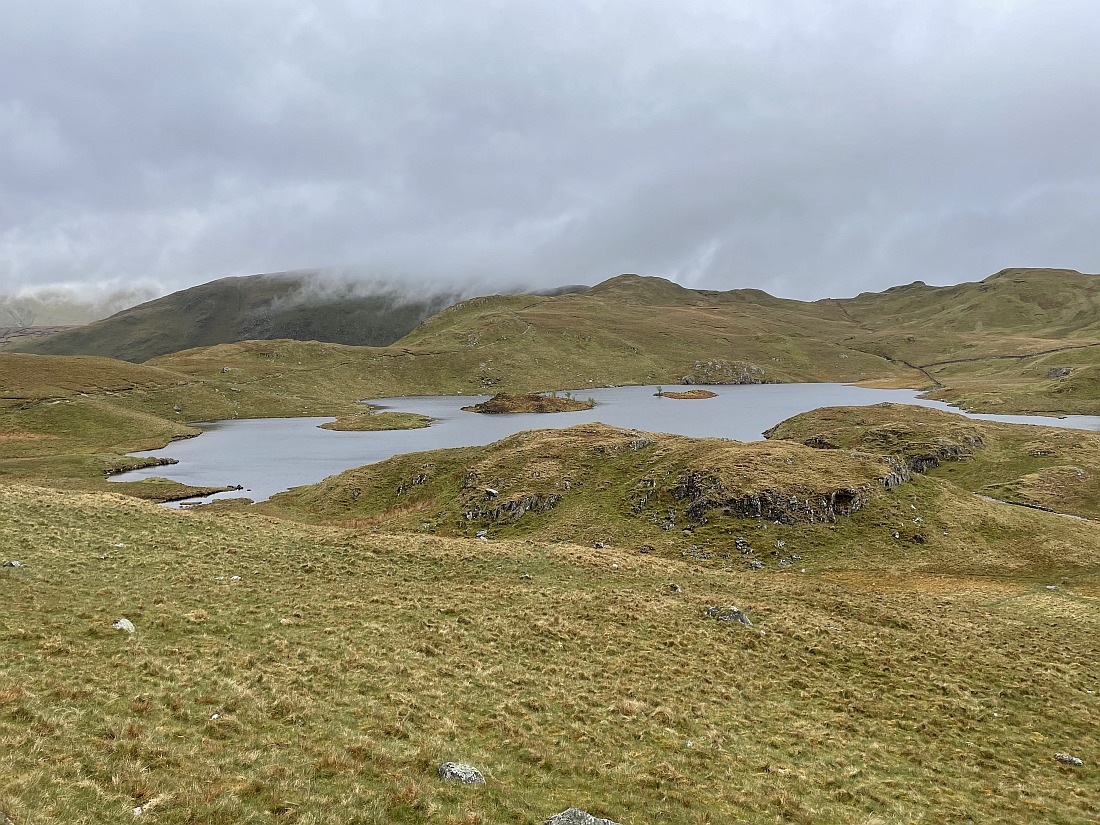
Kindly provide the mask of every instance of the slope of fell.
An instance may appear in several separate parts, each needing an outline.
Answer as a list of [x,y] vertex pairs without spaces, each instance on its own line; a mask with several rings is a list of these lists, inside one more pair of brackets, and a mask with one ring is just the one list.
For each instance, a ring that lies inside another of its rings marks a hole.
[[[881,572],[747,571],[716,562],[541,541],[483,541],[300,525],[247,514],[172,511],[111,494],[92,496],[5,485],[0,486],[0,546],[17,549],[22,568],[0,567],[0,626],[6,658],[0,677],[0,810],[15,823],[159,822],[462,823],[539,822],[573,805],[620,823],[712,823],[933,821],[1078,823],[1095,819],[1100,789],[1094,772],[1098,682],[1094,662],[1100,615],[1096,590],[1069,571],[1052,591],[1044,579]],[[436,767],[445,760],[472,763],[488,778],[478,789],[440,781]],[[711,619],[708,609],[731,604],[745,612],[753,627]],[[1083,757],[1085,768],[1066,767],[1052,757],[1063,750]],[[122,617],[132,622],[133,634],[111,627]]]
[[12,344],[10,349],[41,354],[70,355],[99,355],[137,362],[186,349],[237,341],[287,338],[372,346],[390,344],[415,327],[417,323],[454,301],[458,297],[441,288],[412,298],[386,287],[370,288],[334,281],[314,272],[288,272],[218,280],[168,295],[123,311],[100,321],[44,338]]

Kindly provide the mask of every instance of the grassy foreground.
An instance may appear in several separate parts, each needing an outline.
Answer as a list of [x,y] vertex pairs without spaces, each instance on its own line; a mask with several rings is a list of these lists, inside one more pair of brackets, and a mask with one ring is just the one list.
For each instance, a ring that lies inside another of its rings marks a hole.
[[[629,546],[601,550],[542,541],[472,541],[309,526],[232,513],[175,512],[117,495],[71,495],[19,485],[0,487],[0,545],[26,567],[0,569],[0,807],[16,824],[132,822],[138,805],[142,820],[165,823],[295,822],[300,823],[534,823],[573,804],[624,823],[817,822],[1086,822],[1100,817],[1095,730],[1100,721],[1095,639],[1100,631],[1100,590],[1079,569],[1035,568],[1024,553],[1010,575],[987,576],[863,570],[863,544],[851,541],[844,566],[814,565],[809,572],[747,572],[725,563],[654,557]],[[482,789],[443,784],[433,776],[437,763],[451,759],[473,762],[490,780]],[[756,624],[752,629],[705,618],[707,606],[738,604]],[[1077,547],[1077,562],[1098,569],[1100,548]],[[1085,758],[1083,770],[1054,762],[1055,750]],[[138,628],[133,637],[110,626],[123,615]]]

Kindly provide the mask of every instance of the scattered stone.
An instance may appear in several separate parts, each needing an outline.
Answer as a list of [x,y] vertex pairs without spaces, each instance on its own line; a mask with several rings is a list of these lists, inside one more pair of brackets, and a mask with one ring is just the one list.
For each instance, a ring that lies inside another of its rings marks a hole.
[[521,574],[520,578],[525,580],[529,580],[533,577],[528,573],[524,573],[522,574]]
[[751,569],[755,570],[759,570],[764,569],[765,565],[761,560],[753,558],[746,561],[747,566]]
[[673,583],[668,586],[669,592],[676,594],[682,593],[682,588],[680,585]]
[[120,618],[111,625],[113,629],[125,631],[131,634],[135,633],[136,629],[135,625],[131,621],[126,618]]
[[216,721],[220,720],[221,717],[219,713],[215,713],[210,716],[211,721]]
[[790,558],[794,560],[802,560],[803,557],[801,555],[796,553],[792,553]]
[[140,817],[143,813],[143,809],[140,805],[132,809],[132,813],[134,817]]
[[[22,569],[26,566],[20,561],[16,560],[9,560],[4,562],[3,566],[12,568],[17,569]],[[1,819],[0,823],[2,823]]]
[[742,610],[735,606],[731,606],[724,608],[715,606],[709,608],[705,611],[705,615],[721,622],[734,622],[739,623],[747,627],[753,627],[752,622]]
[[488,537],[488,530],[478,530],[475,535],[479,539]]
[[1083,767],[1084,763],[1082,759],[1064,752],[1056,752],[1054,755],[1054,759],[1059,762],[1068,765],[1076,767]]
[[594,549],[610,549],[611,545],[602,541],[598,541],[594,543]]
[[1058,589],[1056,585],[1047,585],[1045,589],[1049,591],[1054,591]]
[[1070,375],[1074,372],[1072,368],[1064,367],[1056,367],[1048,369],[1047,374],[1047,379],[1055,379],[1065,377]]
[[237,582],[241,581],[241,577],[239,575],[235,575],[230,577],[230,581],[233,582]]
[[2,811],[0,811],[0,825],[14,825],[13,821]]
[[499,495],[499,491],[493,488],[486,487],[484,491],[487,498],[495,498]]
[[485,779],[482,773],[471,765],[451,762],[445,762],[438,766],[438,775],[440,779],[447,781],[453,781],[468,785],[479,784],[485,784]]
[[794,563],[790,559],[786,558],[780,558],[778,563],[780,567],[787,567],[792,565]]
[[544,821],[544,825],[620,825],[611,820],[604,818],[598,818],[581,809],[572,807],[555,815]]

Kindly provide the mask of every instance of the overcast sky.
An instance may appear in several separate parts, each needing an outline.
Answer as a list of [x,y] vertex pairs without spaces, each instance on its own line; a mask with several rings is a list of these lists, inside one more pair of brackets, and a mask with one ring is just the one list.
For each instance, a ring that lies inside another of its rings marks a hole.
[[976,280],[1007,266],[1060,266],[1100,272],[1100,7],[1092,0],[450,0],[413,3],[363,0],[48,0],[0,0],[0,292],[61,283],[113,287],[148,282],[164,292],[229,275],[328,266],[412,279],[487,279],[543,285],[596,282],[625,271],[664,276],[688,286],[723,289],[752,286],[790,297],[842,296],[920,279],[936,284]]

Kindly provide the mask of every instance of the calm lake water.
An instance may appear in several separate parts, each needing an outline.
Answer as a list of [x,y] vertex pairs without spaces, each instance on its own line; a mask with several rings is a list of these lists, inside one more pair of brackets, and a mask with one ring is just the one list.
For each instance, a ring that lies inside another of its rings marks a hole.
[[[245,491],[219,494],[211,498],[246,497],[259,501],[291,487],[315,483],[338,472],[406,453],[452,447],[485,445],[522,430],[558,428],[596,421],[629,429],[749,441],[761,440],[763,432],[781,421],[802,412],[826,406],[863,406],[886,402],[913,404],[964,414],[946,404],[918,398],[914,390],[873,390],[845,384],[800,384],[709,386],[718,397],[704,400],[679,400],[655,397],[654,385],[593,389],[575,393],[578,398],[596,400],[595,409],[571,413],[489,415],[463,412],[460,408],[483,400],[488,396],[407,397],[371,400],[372,405],[431,416],[436,422],[430,427],[416,430],[372,432],[338,432],[318,428],[330,418],[253,419],[197,423],[205,432],[196,438],[175,442],[164,449],[133,454],[177,458],[178,464],[136,470],[111,478],[120,482],[160,476],[196,486],[243,486]],[[1050,425],[1100,431],[1100,416],[1051,417],[974,415],[968,417],[997,421]]]

